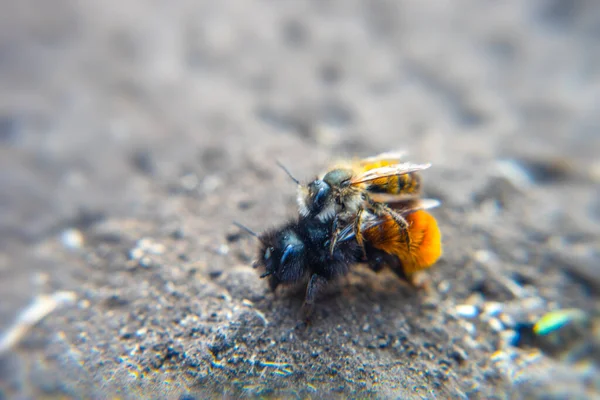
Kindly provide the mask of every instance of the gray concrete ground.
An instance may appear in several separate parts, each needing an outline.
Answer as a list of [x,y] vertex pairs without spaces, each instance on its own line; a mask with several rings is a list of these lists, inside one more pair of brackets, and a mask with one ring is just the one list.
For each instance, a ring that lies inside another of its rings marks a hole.
[[[596,398],[600,396],[598,320],[600,221],[600,3],[592,0],[510,1],[218,1],[144,1],[0,0],[0,332],[7,332],[35,297],[65,291],[76,300],[57,307],[0,356],[0,398],[80,397],[167,398],[241,397],[516,398]],[[435,212],[444,236],[444,258],[428,273],[435,291],[415,291],[386,271],[376,274],[359,266],[320,298],[313,325],[299,330],[295,324],[303,295],[301,286],[272,294],[250,265],[257,243],[230,224],[235,219],[259,231],[282,223],[295,214],[295,187],[274,162],[280,159],[302,180],[311,179],[335,158],[368,155],[395,149],[408,149],[411,161],[434,163],[424,175],[426,195],[443,200]],[[591,323],[582,333],[550,343],[531,335],[531,323],[548,311],[560,308],[581,308]]]

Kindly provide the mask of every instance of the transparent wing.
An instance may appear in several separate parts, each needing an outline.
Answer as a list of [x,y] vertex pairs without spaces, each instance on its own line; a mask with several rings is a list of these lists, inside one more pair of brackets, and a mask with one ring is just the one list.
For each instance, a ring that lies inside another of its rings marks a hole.
[[368,157],[360,160],[359,163],[361,165],[365,165],[377,163],[382,162],[397,163],[408,153],[405,151],[392,151],[390,152],[384,152],[371,157]]
[[415,210],[419,209],[426,210],[435,208],[441,205],[440,201],[436,199],[427,199],[429,198],[422,199],[415,195],[398,194],[376,193],[369,193],[369,197],[375,202],[388,204],[391,208],[398,209],[410,208]]
[[369,170],[353,178],[350,182],[352,185],[372,181],[381,178],[392,176],[402,175],[427,169],[432,165],[430,163],[424,164],[403,163],[389,166],[386,166]]

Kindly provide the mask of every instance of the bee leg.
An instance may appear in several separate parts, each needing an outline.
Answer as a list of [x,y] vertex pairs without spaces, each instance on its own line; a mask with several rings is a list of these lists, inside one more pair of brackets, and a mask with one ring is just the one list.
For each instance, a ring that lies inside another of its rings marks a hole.
[[386,266],[392,269],[396,267],[396,265],[399,261],[397,257],[384,252],[380,250],[375,249],[371,246],[368,246],[367,249],[368,263],[368,267],[375,272],[379,272]]
[[385,265],[385,261],[384,261],[382,256],[380,255],[376,255],[371,257],[368,259],[368,265],[371,270],[375,272],[380,272],[383,268]]
[[357,217],[354,224],[354,231],[355,237],[357,242],[361,248],[363,257],[363,261],[368,259],[363,236],[361,228],[364,214],[364,209],[360,208],[357,213]]
[[392,270],[400,279],[408,283],[412,288],[417,289],[421,289],[427,292],[431,290],[431,281],[426,273],[418,272],[413,272],[407,273],[404,269],[402,264],[399,260],[399,262],[394,264]]
[[391,265],[392,269],[392,270],[400,279],[409,283],[412,283],[409,276],[405,271],[403,267],[402,262],[398,260],[398,262]]
[[275,292],[280,282],[275,276],[271,275],[269,278],[269,286],[272,292]]
[[332,255],[336,247],[339,233],[342,230],[338,227],[340,216],[339,218],[339,214],[336,214],[333,221],[332,230],[332,235],[330,245],[330,255]]
[[409,225],[405,218],[391,209],[388,208],[387,211],[389,214],[394,220],[401,228],[403,236],[403,238],[405,241],[408,249],[410,250],[411,241],[408,232]]
[[304,303],[301,312],[301,316],[304,321],[308,323],[314,309],[314,304],[319,292],[327,283],[327,279],[317,274],[313,274],[308,284]]
[[345,213],[341,213],[335,215],[333,222],[332,229],[332,235],[330,243],[330,255],[333,255],[333,253],[337,244],[339,235],[343,228],[339,226],[341,221],[347,221],[349,216]]
[[413,287],[420,289],[426,292],[432,292],[433,288],[432,283],[430,276],[424,271],[414,272],[415,273],[408,274],[408,278]]

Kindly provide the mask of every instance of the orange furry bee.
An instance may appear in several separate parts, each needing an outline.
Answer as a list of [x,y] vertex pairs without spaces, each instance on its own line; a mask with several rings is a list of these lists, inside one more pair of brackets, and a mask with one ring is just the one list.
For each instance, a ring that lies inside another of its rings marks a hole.
[[300,213],[303,217],[314,218],[324,221],[333,219],[332,237],[330,243],[330,253],[334,251],[339,242],[354,239],[363,249],[363,257],[366,261],[365,242],[370,246],[390,255],[384,262],[389,265],[401,276],[409,278],[413,273],[431,266],[438,260],[442,253],[441,233],[434,217],[424,210],[440,205],[436,200],[418,199],[421,192],[421,179],[418,172],[429,168],[431,164],[400,163],[402,153],[381,153],[383,154],[349,163],[338,165],[310,183],[303,185],[293,178],[299,186],[297,199]]
[[306,217],[317,218],[323,220],[343,212],[354,213],[370,199],[375,202],[393,202],[405,199],[407,195],[416,196],[420,194],[421,186],[421,178],[416,172],[429,168],[430,164],[399,163],[402,153],[394,153],[385,153],[350,163],[342,163],[335,166],[320,177],[305,185],[301,185],[296,179],[292,177],[299,185],[297,200],[300,214]]
[[442,256],[441,234],[436,219],[425,210],[438,206],[440,202],[430,199],[410,199],[394,205],[394,213],[398,214],[406,223],[406,227],[400,225],[390,213],[385,213],[378,215],[367,209],[362,209],[356,217],[354,223],[349,224],[337,234],[336,241],[341,244],[349,240],[354,240],[364,249],[366,244],[373,248],[391,256],[386,259],[376,260],[368,260],[371,265],[386,264],[399,276],[411,281],[414,273],[431,266]]

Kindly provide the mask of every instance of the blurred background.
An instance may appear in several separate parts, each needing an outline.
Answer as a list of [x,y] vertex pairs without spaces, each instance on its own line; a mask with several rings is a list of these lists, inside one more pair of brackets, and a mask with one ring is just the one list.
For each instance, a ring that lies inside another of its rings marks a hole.
[[[478,1],[272,1],[147,1],[0,0],[0,332],[7,332],[36,296],[67,291],[74,301],[47,317],[0,358],[0,394],[37,397],[38,393],[77,395],[116,388],[166,390],[159,382],[186,375],[185,390],[231,387],[253,396],[281,385],[302,397],[314,393],[305,380],[319,391],[380,396],[412,396],[417,385],[422,396],[483,396],[488,393],[547,393],[558,375],[573,396],[598,396],[597,352],[600,222],[600,3],[594,0]],[[269,364],[227,362],[234,353],[251,360],[250,347],[262,348],[264,359],[281,363],[281,353],[255,337],[263,335],[282,346],[281,335],[290,328],[299,299],[273,299],[249,265],[256,245],[230,225],[236,219],[261,232],[295,214],[295,187],[274,163],[281,160],[301,181],[311,179],[334,159],[407,149],[410,161],[434,163],[425,176],[426,194],[444,202],[437,215],[445,238],[445,258],[431,276],[441,290],[433,311],[407,310],[390,300],[372,296],[361,313],[363,290],[350,295],[353,316],[339,317],[346,309],[330,298],[321,319],[321,333],[288,349],[299,354],[282,375],[270,373]],[[522,332],[546,312],[565,308],[580,310],[589,328],[574,341],[554,341],[549,352]],[[521,300],[537,304],[535,312],[488,331],[489,320],[475,318],[476,336],[457,317],[442,336],[428,332],[461,304],[480,311],[492,302],[524,310]],[[520,367],[512,351],[542,349],[536,374],[514,383]],[[246,337],[232,328],[246,322],[245,299],[271,323]],[[408,371],[407,348],[391,345],[408,326],[420,367]],[[437,343],[452,365],[446,368],[421,352],[427,342]],[[454,352],[445,349],[470,335],[482,343]],[[388,353],[374,355],[368,343],[389,337]],[[328,334],[349,339],[326,344],[311,340]],[[417,371],[441,369],[439,382]],[[402,378],[395,373],[383,360],[401,363]],[[337,372],[321,382],[319,375],[333,365]],[[380,375],[380,382],[355,370],[359,367]],[[335,326],[352,326],[356,331],[347,337]],[[183,315],[173,329],[170,315]],[[511,336],[506,349],[497,342]],[[320,357],[309,355],[327,346]],[[383,300],[382,311],[370,310]],[[431,312],[430,322],[418,318]],[[229,364],[226,372],[214,365]]]

